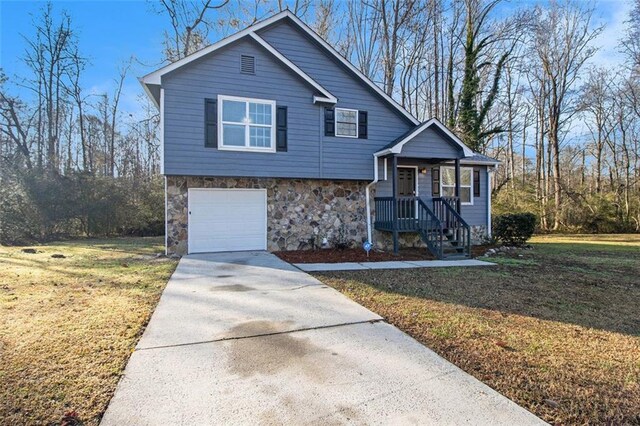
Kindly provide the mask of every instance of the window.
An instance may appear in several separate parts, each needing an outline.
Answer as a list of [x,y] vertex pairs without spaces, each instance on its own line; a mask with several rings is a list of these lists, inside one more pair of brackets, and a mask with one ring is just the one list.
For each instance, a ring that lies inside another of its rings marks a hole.
[[275,101],[224,96],[219,96],[219,129],[220,143],[219,149],[275,152]]
[[336,136],[358,138],[358,110],[335,108]]
[[[461,168],[460,173],[461,182],[460,183],[460,200],[463,205],[473,205],[473,194],[472,190],[473,186],[473,168]],[[455,167],[441,167],[440,177],[441,185],[441,196],[446,197],[455,197]]]

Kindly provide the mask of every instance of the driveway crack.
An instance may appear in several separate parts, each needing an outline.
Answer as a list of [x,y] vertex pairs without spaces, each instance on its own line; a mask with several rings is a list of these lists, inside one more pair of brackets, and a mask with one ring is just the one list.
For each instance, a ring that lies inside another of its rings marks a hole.
[[302,332],[306,331],[328,329],[354,325],[367,324],[383,323],[386,321],[382,318],[375,319],[351,322],[341,323],[311,327],[306,327],[284,331],[263,333],[245,336],[233,336],[195,342],[183,343],[168,345],[164,345],[140,348],[137,348],[133,351],[138,351],[160,349],[172,348],[207,344],[228,341],[272,336]]

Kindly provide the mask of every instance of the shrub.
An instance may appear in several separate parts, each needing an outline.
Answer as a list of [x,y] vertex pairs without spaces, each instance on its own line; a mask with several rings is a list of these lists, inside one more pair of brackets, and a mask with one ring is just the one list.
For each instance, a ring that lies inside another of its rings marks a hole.
[[494,217],[493,224],[493,234],[496,239],[507,245],[522,245],[532,236],[535,230],[537,219],[533,213],[518,213],[514,214],[505,214]]

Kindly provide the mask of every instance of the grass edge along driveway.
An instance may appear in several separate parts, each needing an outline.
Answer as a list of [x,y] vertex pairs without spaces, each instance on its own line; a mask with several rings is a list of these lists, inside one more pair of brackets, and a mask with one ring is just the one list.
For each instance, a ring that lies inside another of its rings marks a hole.
[[444,357],[550,423],[561,424],[640,424],[640,274],[640,235],[576,235],[536,237],[533,241],[534,248],[514,255],[492,258],[500,265],[488,268],[455,268],[317,273],[318,278],[380,315]]
[[157,255],[163,252],[163,242],[161,238],[126,238],[61,242],[32,246],[37,253],[24,253],[21,247],[0,247],[0,382],[0,424],[59,424],[67,414],[69,420],[77,419],[88,425],[97,424],[111,397],[128,359],[144,328],[177,262]]

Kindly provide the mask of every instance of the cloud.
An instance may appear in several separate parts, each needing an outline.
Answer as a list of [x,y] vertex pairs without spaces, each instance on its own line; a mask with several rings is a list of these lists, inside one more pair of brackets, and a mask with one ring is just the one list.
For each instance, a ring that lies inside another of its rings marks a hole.
[[629,0],[608,0],[600,2],[596,10],[596,16],[600,15],[600,19],[604,22],[605,27],[599,36],[595,39],[593,45],[599,47],[599,49],[590,61],[590,64],[607,67],[614,68],[620,65],[624,62],[624,56],[620,53],[618,48],[621,40],[624,36],[627,26],[626,22],[629,18],[632,5]]

